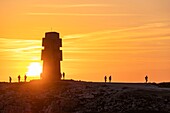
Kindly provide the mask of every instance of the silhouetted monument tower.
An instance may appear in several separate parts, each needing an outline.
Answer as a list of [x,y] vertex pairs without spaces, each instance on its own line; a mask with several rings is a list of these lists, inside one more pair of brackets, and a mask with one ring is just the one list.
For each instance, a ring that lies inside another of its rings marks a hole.
[[43,59],[43,64],[42,79],[53,81],[61,80],[60,62],[61,60],[62,62],[62,50],[60,50],[60,47],[62,47],[62,41],[59,37],[59,33],[55,32],[48,32],[46,33],[45,34],[45,38],[43,38],[42,43],[43,48],[44,46],[44,50],[42,50],[41,59],[42,61]]

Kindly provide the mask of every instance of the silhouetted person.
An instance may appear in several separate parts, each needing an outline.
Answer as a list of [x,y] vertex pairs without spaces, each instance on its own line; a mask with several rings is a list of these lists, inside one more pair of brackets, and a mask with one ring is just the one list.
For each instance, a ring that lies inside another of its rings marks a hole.
[[18,81],[19,83],[21,78],[19,74],[18,76]]
[[109,82],[111,82],[112,77],[110,75],[109,78]]
[[148,81],[148,76],[146,74],[145,78],[146,84]]
[[65,73],[63,71],[63,81],[65,78]]
[[27,77],[25,73],[24,80],[26,82]]
[[13,82],[12,81],[12,79],[9,75],[9,83]]
[[107,81],[107,76],[104,77],[105,81],[106,83]]

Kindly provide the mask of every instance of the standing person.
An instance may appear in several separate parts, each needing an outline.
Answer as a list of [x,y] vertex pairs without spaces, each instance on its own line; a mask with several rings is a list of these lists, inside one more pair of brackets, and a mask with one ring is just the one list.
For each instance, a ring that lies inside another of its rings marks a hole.
[[25,73],[24,80],[26,82],[27,77]]
[[12,79],[9,75],[9,83],[13,82],[12,81]]
[[105,80],[105,84],[107,81],[107,76],[105,76],[104,78]]
[[65,73],[63,71],[63,81],[65,78]]
[[18,76],[18,81],[19,83],[21,78],[19,74]]
[[148,81],[148,76],[146,74],[145,78],[146,84]]
[[109,78],[109,82],[111,82],[112,77],[110,75]]

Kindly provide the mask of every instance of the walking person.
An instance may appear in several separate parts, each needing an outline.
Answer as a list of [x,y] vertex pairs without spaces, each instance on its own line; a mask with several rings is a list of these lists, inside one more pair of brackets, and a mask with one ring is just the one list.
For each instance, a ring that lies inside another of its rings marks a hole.
[[63,81],[65,78],[65,73],[63,71]]
[[13,82],[12,81],[12,79],[10,75],[9,77],[9,83]]
[[109,82],[111,82],[112,78],[113,77],[109,76]]
[[104,77],[105,83],[107,82],[107,76]]
[[148,81],[148,76],[146,74],[145,78],[146,84]]
[[25,83],[27,78],[26,74],[25,73],[24,80]]

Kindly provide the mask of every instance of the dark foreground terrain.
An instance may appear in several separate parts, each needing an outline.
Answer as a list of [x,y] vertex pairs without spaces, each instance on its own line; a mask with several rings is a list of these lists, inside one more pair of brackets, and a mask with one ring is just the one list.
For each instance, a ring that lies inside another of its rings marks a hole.
[[28,83],[11,83],[13,84],[5,83],[0,83],[0,113],[170,113],[170,88],[163,88],[158,85],[154,84],[148,84],[112,83],[100,83],[82,82],[68,81],[64,81],[53,83],[43,83],[40,81],[35,81]]

